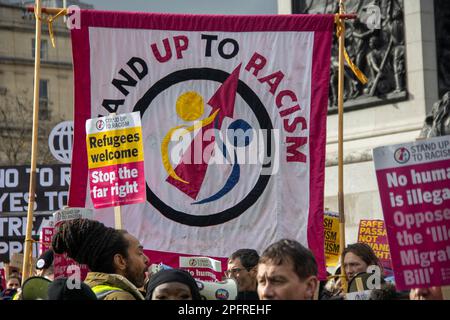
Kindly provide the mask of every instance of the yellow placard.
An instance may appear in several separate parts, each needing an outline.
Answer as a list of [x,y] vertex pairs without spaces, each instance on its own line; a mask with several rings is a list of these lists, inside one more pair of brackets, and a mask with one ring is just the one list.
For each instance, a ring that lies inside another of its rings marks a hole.
[[324,237],[325,251],[326,267],[332,267],[337,265],[339,261],[339,245],[340,241],[339,218],[334,213],[328,212],[324,212]]
[[360,220],[360,223],[358,233],[358,242],[367,243],[373,250],[376,255],[384,265],[390,264],[390,250],[387,237],[387,231],[383,220]]
[[86,138],[88,157],[88,165],[89,169],[93,169],[112,165],[143,161],[144,157],[142,143],[142,131],[141,127],[134,127],[125,129],[108,131],[87,135]]

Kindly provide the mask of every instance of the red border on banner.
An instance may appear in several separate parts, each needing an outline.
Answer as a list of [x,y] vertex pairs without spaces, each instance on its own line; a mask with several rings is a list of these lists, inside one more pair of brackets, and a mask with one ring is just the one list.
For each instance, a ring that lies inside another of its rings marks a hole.
[[[84,26],[80,29],[72,29],[71,33],[72,41],[73,62],[74,74],[74,107],[74,123],[74,133],[73,150],[77,150],[77,152],[72,152],[71,172],[80,173],[74,177],[71,173],[71,182],[69,188],[68,207],[84,207],[86,202],[86,196],[88,181],[88,164],[86,140],[84,139],[86,130],[85,127],[86,121],[91,118],[90,105],[91,107],[91,95],[90,91],[91,87],[90,74],[90,55],[89,30],[87,26]],[[78,137],[82,138],[76,139]]]
[[80,20],[82,29],[89,27],[124,28],[137,29],[142,29],[192,31],[215,31],[238,32],[267,31],[283,31],[287,32],[292,31],[312,31],[332,32],[334,24],[334,15],[324,14],[266,15],[206,15],[184,14],[158,13],[128,12],[105,11],[99,10],[81,10]]
[[[310,203],[308,219],[308,245],[315,255],[319,269],[319,278],[324,281],[326,277],[324,247],[324,234],[323,219],[324,197],[325,165],[326,125],[328,105],[329,75],[331,55],[331,49],[327,52],[326,48],[331,48],[332,37],[330,36],[330,32],[314,32],[314,43],[312,69],[310,119],[320,119],[322,123],[309,124],[310,132],[309,138],[310,146]],[[322,59],[313,59],[317,56]]]

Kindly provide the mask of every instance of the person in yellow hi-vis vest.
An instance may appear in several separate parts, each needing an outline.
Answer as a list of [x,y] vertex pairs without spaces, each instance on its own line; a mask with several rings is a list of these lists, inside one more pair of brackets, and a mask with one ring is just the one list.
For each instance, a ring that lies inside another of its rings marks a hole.
[[55,253],[65,253],[80,264],[86,264],[90,270],[84,282],[89,285],[98,298],[102,300],[144,300],[143,296],[137,288],[144,286],[149,260],[143,251],[143,247],[135,237],[123,230],[118,230],[107,227],[98,221],[85,219],[76,219],[62,223],[52,240],[52,246]]

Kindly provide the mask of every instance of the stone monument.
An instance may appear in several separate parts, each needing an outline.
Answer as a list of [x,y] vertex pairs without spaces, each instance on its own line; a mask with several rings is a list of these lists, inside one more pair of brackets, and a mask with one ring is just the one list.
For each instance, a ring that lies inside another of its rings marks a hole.
[[[344,104],[344,109],[348,110],[407,100],[404,26],[403,17],[403,0],[346,0],[346,13],[357,13],[359,19],[346,23],[346,49],[350,58],[363,72],[369,80],[368,84],[364,86],[356,79],[349,67],[345,65]],[[293,13],[315,14],[320,13],[338,13],[338,1],[320,0],[300,0],[293,2]],[[334,41],[331,65],[329,108],[330,113],[337,112],[337,106],[337,41]],[[373,23],[377,18],[379,23]]]

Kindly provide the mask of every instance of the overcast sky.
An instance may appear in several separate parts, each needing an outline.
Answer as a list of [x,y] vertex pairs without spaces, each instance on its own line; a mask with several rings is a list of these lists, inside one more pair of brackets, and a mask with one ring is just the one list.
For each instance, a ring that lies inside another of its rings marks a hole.
[[138,11],[155,12],[184,13],[209,14],[277,14],[277,0],[124,0],[81,0],[84,2],[93,4],[95,9],[104,10]]

